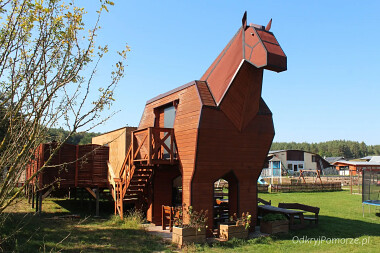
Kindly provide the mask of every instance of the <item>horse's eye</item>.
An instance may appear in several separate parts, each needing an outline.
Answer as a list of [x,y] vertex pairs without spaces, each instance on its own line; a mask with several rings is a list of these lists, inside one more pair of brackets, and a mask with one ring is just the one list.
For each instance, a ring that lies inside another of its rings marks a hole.
[[254,33],[251,33],[252,36],[254,36]]

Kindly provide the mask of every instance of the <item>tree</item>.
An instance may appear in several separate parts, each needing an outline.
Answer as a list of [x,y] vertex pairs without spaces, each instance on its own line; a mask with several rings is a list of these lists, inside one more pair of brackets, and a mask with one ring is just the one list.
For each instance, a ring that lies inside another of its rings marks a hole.
[[79,132],[72,134],[68,139],[67,137],[70,133],[71,132],[65,130],[62,128],[50,128],[48,131],[48,140],[58,141],[67,140],[64,142],[71,144],[78,145],[91,144],[92,142],[92,138],[101,134],[102,133],[86,132]]
[[363,142],[359,143],[360,142],[341,140],[334,140],[330,141],[310,144],[305,142],[301,143],[294,143],[296,142],[287,143],[283,142],[277,143],[276,142],[272,143],[271,150],[293,149],[302,150],[310,152],[317,153],[323,157],[342,156],[346,158],[346,159],[359,158],[369,155],[380,155],[380,145],[368,146]]
[[[77,6],[74,1],[67,4],[59,0],[12,0],[4,1],[0,0],[1,23],[0,28],[0,92],[1,126],[7,128],[0,136],[0,175],[5,175],[0,182],[0,214],[22,193],[23,188],[15,188],[25,166],[33,157],[33,151],[43,142],[49,138],[47,129],[62,126],[68,130],[68,134],[63,138],[51,152],[51,156],[42,167],[41,170],[47,167],[51,159],[64,142],[72,136],[78,129],[88,131],[108,118],[101,115],[112,104],[114,88],[124,74],[124,62],[126,58],[128,47],[118,53],[120,60],[115,63],[114,69],[110,74],[110,82],[96,91],[93,86],[96,70],[100,61],[108,51],[107,46],[96,47],[94,40],[99,30],[99,19],[103,12],[113,3],[108,0],[101,0],[97,14],[97,21],[89,28],[83,21],[85,10]],[[30,177],[25,183],[24,187],[31,181]],[[39,170],[33,177],[39,174]]]

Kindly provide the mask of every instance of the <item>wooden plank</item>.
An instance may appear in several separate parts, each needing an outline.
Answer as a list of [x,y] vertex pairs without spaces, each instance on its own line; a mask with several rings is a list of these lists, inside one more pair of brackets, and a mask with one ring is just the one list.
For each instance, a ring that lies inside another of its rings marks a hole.
[[54,187],[50,187],[42,196],[42,201],[44,199],[52,192],[53,188]]

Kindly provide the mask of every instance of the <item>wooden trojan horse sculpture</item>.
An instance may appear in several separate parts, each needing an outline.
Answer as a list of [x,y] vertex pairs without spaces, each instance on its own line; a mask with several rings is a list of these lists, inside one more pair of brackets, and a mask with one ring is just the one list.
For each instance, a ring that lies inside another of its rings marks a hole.
[[[257,195],[256,185],[274,136],[274,130],[271,112],[261,97],[262,82],[264,68],[278,72],[285,71],[287,67],[287,58],[270,29],[271,21],[266,27],[252,24],[247,25],[245,12],[242,22],[242,26],[201,78],[156,97],[147,102],[140,124],[139,129],[150,127],[162,128],[167,127],[174,129],[176,149],[179,163],[175,169],[166,165],[160,165],[155,168],[148,213],[148,220],[159,222],[161,215],[161,205],[172,205],[172,180],[180,174],[182,178],[182,203],[193,206],[195,210],[209,210],[209,226],[212,226],[214,182],[221,178],[227,180],[229,184],[229,214],[235,213],[240,214],[248,211],[256,217]],[[170,118],[170,111],[176,117]]]

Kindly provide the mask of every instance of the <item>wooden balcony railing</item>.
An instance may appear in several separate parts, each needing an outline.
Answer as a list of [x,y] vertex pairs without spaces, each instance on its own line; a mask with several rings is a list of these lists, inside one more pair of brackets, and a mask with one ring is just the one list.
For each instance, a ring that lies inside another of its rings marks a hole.
[[178,154],[176,149],[174,133],[174,129],[170,128],[161,128],[147,127],[149,128],[141,129],[132,132],[132,146],[133,162],[145,162],[148,164],[174,164],[178,158]]

